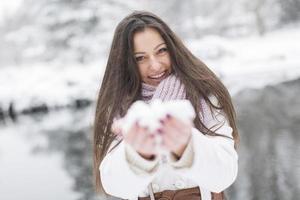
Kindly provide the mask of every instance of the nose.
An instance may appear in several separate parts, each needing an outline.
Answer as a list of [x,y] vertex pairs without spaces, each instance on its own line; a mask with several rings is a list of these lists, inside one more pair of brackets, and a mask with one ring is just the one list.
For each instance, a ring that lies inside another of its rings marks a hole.
[[149,62],[150,68],[154,71],[159,71],[161,67],[161,63],[159,62],[159,58],[158,60],[155,56],[151,55],[153,56],[150,56]]

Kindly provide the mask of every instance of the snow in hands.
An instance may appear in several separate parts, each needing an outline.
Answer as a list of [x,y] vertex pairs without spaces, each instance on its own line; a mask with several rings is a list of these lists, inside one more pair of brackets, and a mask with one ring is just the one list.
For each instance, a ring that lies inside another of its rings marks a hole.
[[174,100],[163,102],[159,99],[155,99],[149,104],[142,101],[135,101],[129,109],[126,115],[122,118],[118,120],[118,122],[121,128],[122,134],[126,134],[133,125],[138,122],[138,124],[142,127],[148,128],[152,134],[156,134],[156,130],[160,129],[161,124],[159,121],[164,118],[168,114],[186,123],[190,123],[194,120],[195,116],[195,111],[190,101],[186,100]]

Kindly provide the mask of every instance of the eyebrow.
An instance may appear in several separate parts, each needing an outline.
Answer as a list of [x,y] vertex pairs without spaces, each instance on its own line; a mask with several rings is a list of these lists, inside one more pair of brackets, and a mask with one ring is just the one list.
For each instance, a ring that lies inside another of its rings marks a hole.
[[[164,42],[159,44],[154,48],[154,50],[158,48],[160,46],[166,43]],[[136,52],[133,54],[144,54],[146,52]]]

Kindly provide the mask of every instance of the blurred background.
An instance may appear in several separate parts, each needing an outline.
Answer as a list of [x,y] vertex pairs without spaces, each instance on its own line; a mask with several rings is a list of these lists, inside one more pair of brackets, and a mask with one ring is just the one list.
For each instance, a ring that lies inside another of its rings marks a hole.
[[154,12],[167,22],[194,54],[204,61],[222,80],[231,93],[236,108],[241,139],[239,147],[239,175],[234,184],[226,191],[228,199],[241,200],[268,200],[279,199],[295,200],[300,198],[300,97],[300,0],[192,0],[188,1],[174,0],[130,0],[126,1],[116,0],[10,0],[0,2],[0,199],[7,200],[28,199],[32,200],[39,199],[50,200],[54,199],[77,200],[105,199],[94,194],[92,182],[92,148],[91,143],[92,127],[95,104],[115,27],[120,20],[134,10],[146,10]]

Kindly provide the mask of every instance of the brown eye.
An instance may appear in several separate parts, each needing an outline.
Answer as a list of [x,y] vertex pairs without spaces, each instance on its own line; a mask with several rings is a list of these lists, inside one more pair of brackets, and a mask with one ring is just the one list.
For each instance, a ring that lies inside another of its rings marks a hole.
[[158,53],[161,54],[165,53],[168,49],[166,47],[162,47],[164,48],[159,49]]
[[136,57],[135,58],[136,62],[142,62],[140,61],[144,60],[144,56],[138,56]]

